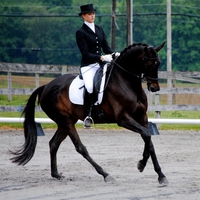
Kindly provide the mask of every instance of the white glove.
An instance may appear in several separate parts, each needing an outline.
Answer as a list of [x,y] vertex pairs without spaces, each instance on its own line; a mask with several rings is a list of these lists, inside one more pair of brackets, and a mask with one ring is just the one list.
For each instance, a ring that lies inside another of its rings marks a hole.
[[121,55],[120,54],[119,52],[115,52],[115,56],[117,57]]
[[113,60],[112,55],[110,54],[106,54],[108,55],[104,55],[102,56],[103,60],[103,61],[110,62]]

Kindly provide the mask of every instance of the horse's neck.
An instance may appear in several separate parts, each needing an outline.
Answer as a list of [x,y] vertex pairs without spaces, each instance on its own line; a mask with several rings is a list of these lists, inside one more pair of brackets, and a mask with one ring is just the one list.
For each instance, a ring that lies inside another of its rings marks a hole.
[[142,72],[142,63],[143,51],[144,45],[140,44],[136,44],[136,45],[131,46],[123,51],[120,56],[116,61],[114,65],[113,72],[113,78],[116,82],[116,84],[121,84],[125,83],[127,84],[123,86],[129,88],[134,88],[137,90],[143,89],[142,88],[141,78]]
[[115,80],[116,85],[123,84],[124,89],[127,88],[131,88],[142,89],[142,85],[140,75],[135,73],[129,72],[125,70],[123,70],[120,68],[116,68],[113,70],[112,79],[114,82]]
[[[140,78],[142,73],[141,66],[141,60],[140,62],[138,58],[134,58],[134,57],[130,60],[125,60],[124,62],[120,62],[116,64],[115,68],[119,68],[117,70],[122,72],[122,76],[123,75],[126,77],[124,78],[129,77],[132,79],[133,78]],[[120,72],[119,73],[120,75]]]
[[126,52],[122,53],[122,57],[118,58],[120,59],[115,62],[117,62],[117,66],[119,66],[125,70],[123,71],[126,71],[130,73],[128,74],[133,74],[137,76],[141,76],[141,68],[143,53],[143,47],[141,46],[135,46],[131,48]]

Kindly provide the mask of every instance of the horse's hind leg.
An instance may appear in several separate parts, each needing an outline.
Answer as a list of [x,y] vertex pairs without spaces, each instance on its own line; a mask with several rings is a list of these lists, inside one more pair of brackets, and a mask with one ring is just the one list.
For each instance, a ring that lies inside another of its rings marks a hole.
[[104,177],[105,182],[110,181],[114,179],[98,165],[90,156],[86,148],[82,143],[76,130],[74,127],[71,127],[69,135],[76,149],[76,151],[82,155],[96,170],[96,171]]
[[52,138],[49,143],[50,148],[50,152],[51,168],[51,176],[58,179],[60,179],[64,176],[62,176],[58,173],[57,166],[57,155],[56,157],[58,149],[61,143],[67,136],[67,132],[59,128],[58,129]]

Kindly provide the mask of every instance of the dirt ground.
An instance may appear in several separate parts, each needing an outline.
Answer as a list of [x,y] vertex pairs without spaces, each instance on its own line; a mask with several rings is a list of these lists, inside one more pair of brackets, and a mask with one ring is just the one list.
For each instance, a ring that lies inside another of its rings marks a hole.
[[160,131],[160,135],[151,136],[157,155],[158,159],[164,173],[168,179],[170,185],[163,187],[159,186],[157,179],[157,175],[154,170],[151,159],[150,158],[145,169],[141,174],[137,169],[137,162],[141,159],[144,145],[140,135],[126,130],[100,130],[96,129],[90,130],[79,129],[78,131],[83,143],[86,147],[93,159],[109,173],[115,180],[111,182],[104,182],[103,177],[99,175],[87,161],[82,156],[78,154],[69,138],[67,138],[61,145],[58,152],[58,169],[66,178],[59,180],[52,178],[50,174],[49,155],[49,149],[48,142],[56,130],[45,130],[45,136],[39,136],[35,154],[31,161],[26,166],[18,166],[14,164],[9,160],[11,156],[8,152],[9,149],[13,150],[22,145],[24,140],[22,131],[18,130],[0,130],[0,200],[73,200],[77,199],[94,200],[200,200],[200,132],[190,131]]

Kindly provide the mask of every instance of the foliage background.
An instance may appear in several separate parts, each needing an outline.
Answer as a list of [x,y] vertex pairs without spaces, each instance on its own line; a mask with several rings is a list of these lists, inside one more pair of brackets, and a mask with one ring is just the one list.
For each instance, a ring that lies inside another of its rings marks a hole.
[[[0,5],[0,62],[44,64],[56,64],[79,65],[80,58],[80,54],[75,41],[75,32],[83,23],[82,19],[78,16],[80,3],[80,0],[35,0],[31,1],[25,0],[1,0]],[[173,71],[200,71],[199,59],[200,45],[199,37],[200,33],[200,0],[171,0],[172,6],[172,67]],[[167,34],[166,9],[167,0],[133,0],[133,42],[139,42],[146,43],[150,45],[157,46],[166,40]],[[97,10],[95,22],[103,27],[106,33],[109,43],[111,36],[110,31],[111,29],[112,5],[112,0],[92,0],[94,1],[83,0],[80,5],[92,3]],[[126,46],[126,0],[117,0],[116,22],[119,29],[116,30],[116,51],[122,51]],[[159,53],[162,61],[161,70],[166,70],[166,45],[165,48]],[[41,51],[34,51],[36,49]]]

